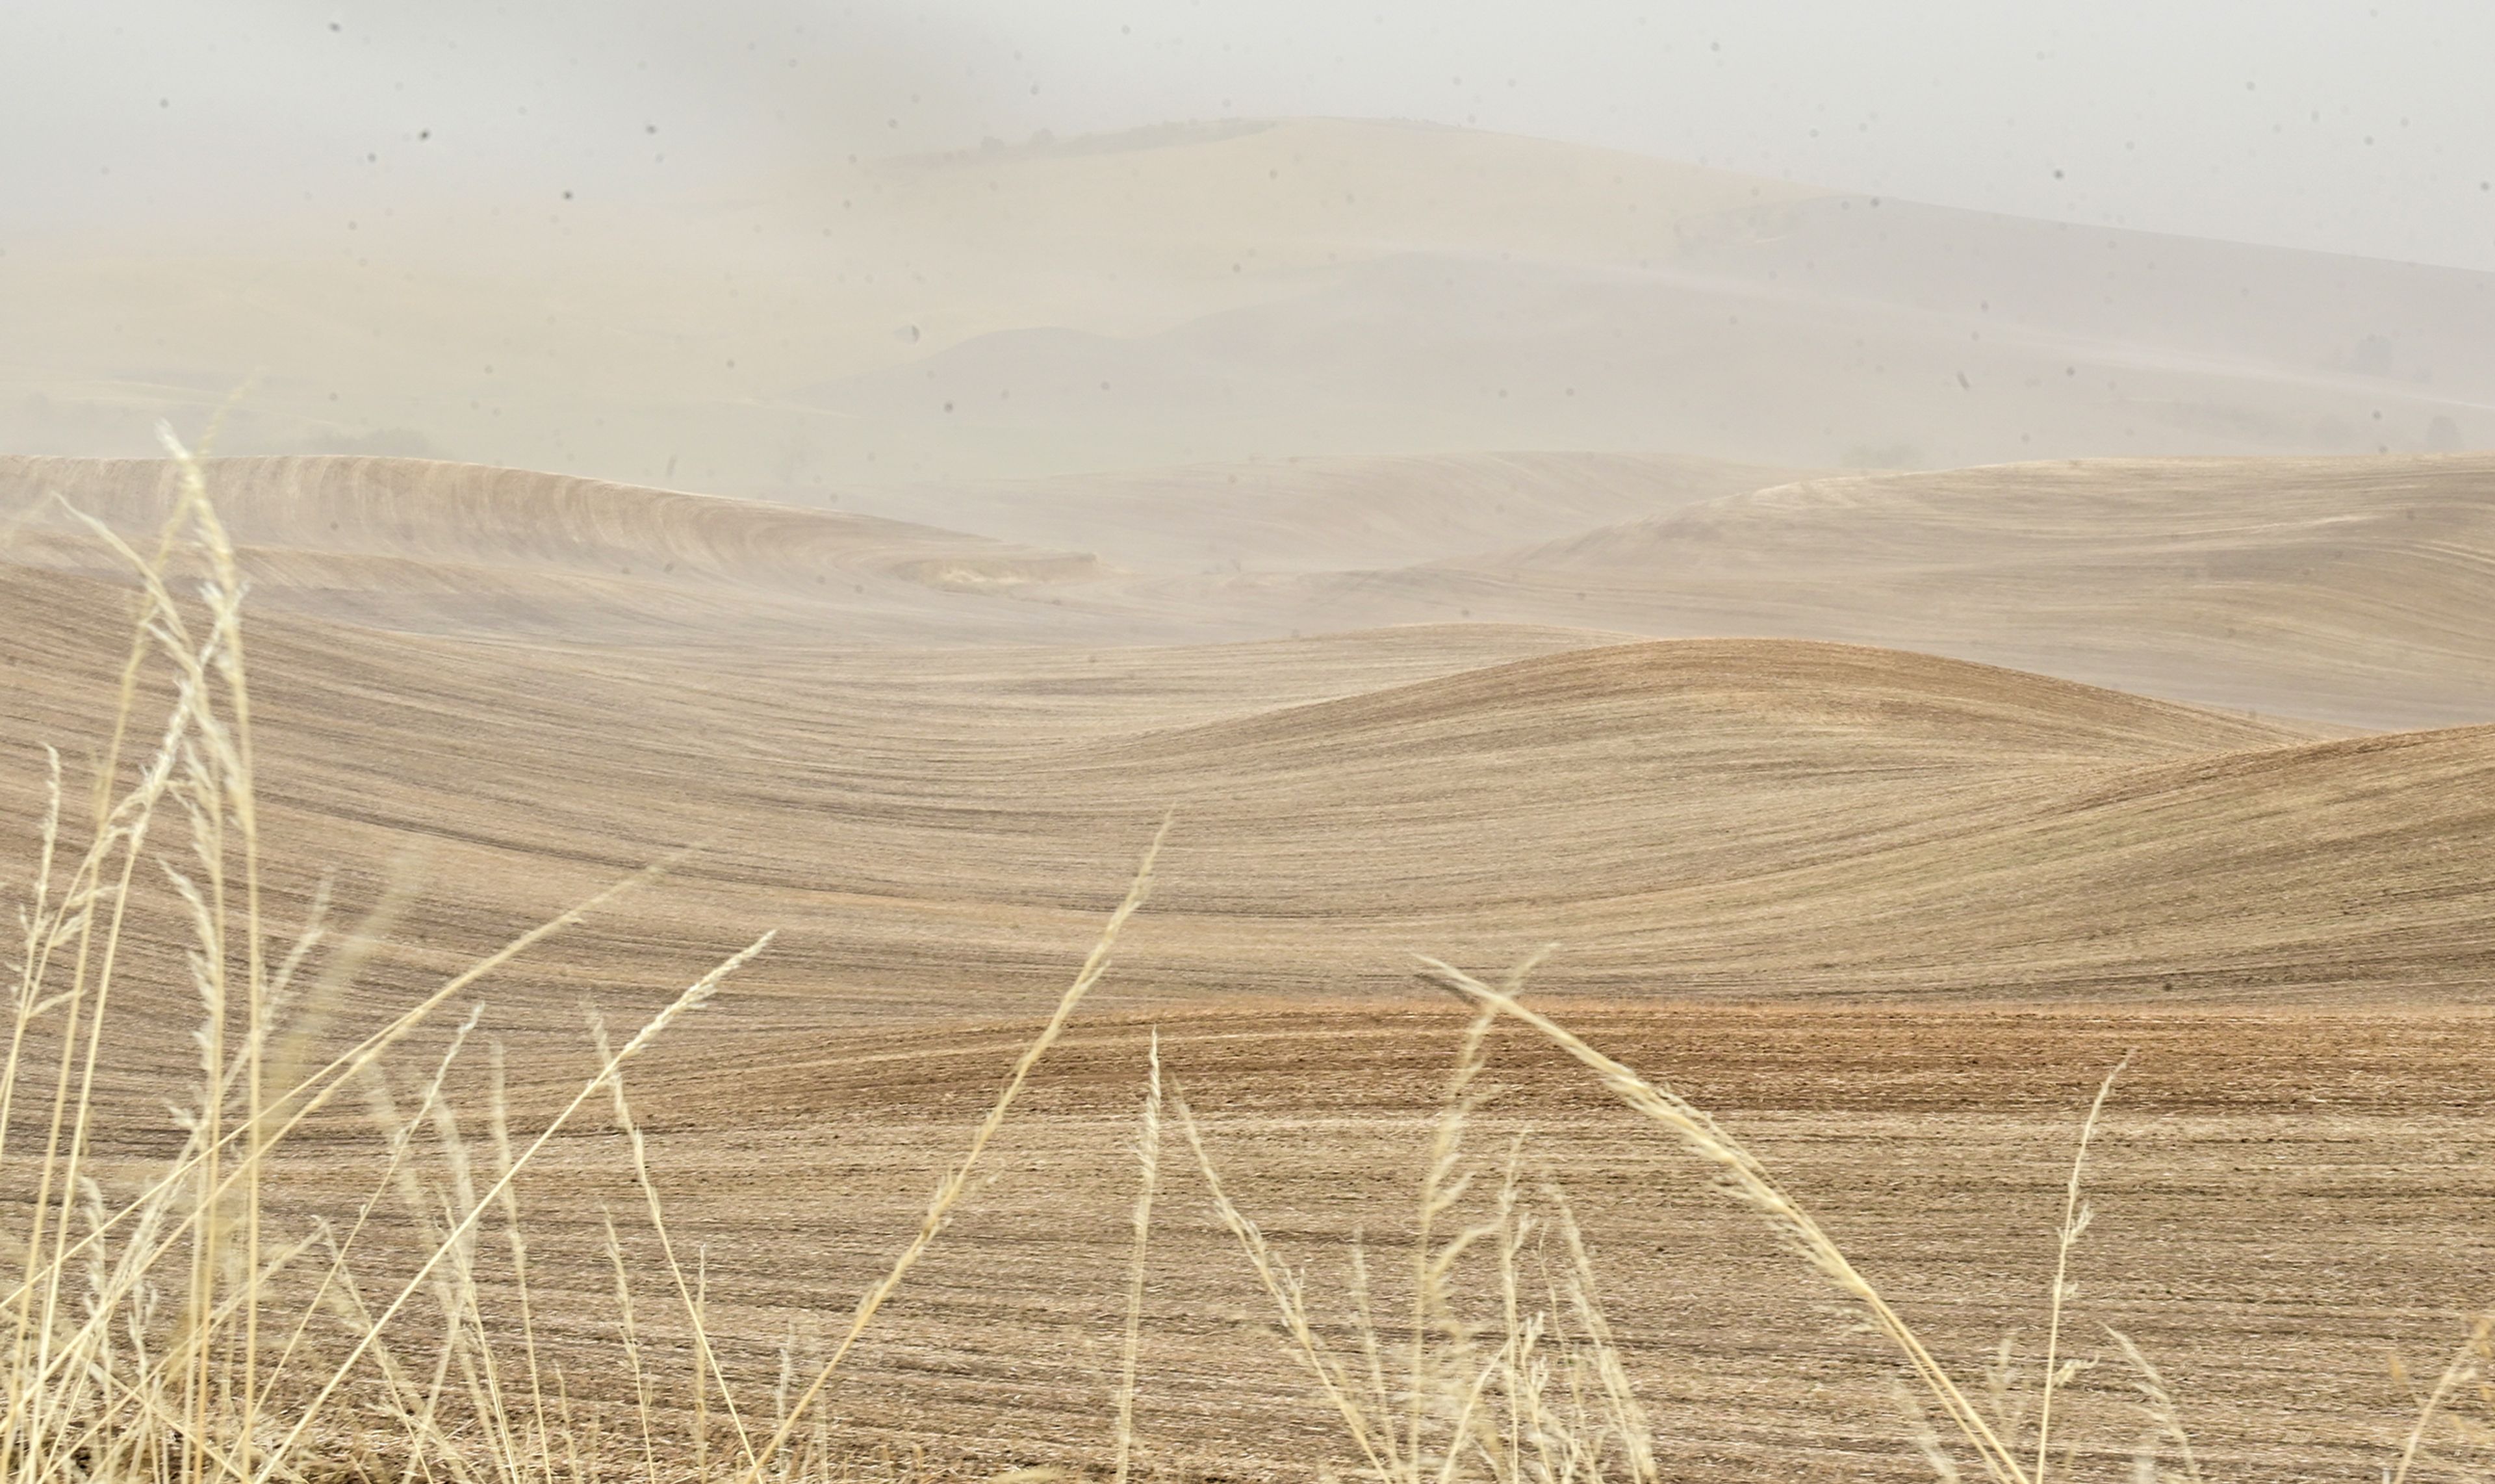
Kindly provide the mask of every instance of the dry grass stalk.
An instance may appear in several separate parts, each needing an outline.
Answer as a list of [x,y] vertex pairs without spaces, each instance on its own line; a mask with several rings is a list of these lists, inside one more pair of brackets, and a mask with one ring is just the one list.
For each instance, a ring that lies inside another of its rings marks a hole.
[[[686,1280],[649,1162],[645,1136],[632,1114],[622,1077],[618,1075],[608,1083],[617,1126],[626,1136],[635,1178],[676,1295],[687,1315],[693,1342],[696,1362],[693,1379],[696,1450],[706,1450],[707,1398],[711,1387],[716,1386],[736,1437],[743,1461],[750,1466],[755,1456],[743,1417],[733,1399],[704,1321],[702,1301]],[[603,1056],[606,1038],[603,1024],[593,1016],[592,1036]]]
[[2080,1130],[2066,1190],[2062,1218],[2057,1233],[2055,1267],[2048,1298],[2048,1337],[2040,1387],[2032,1473],[2036,1484],[2044,1484],[2047,1476],[2052,1404],[2057,1385],[2077,1371],[2065,1368],[2058,1355],[2066,1302],[2076,1294],[2068,1277],[2071,1253],[2092,1220],[2092,1211],[2082,1202],[2081,1191],[2087,1155],[2114,1083],[2130,1064],[2128,1054],[2104,1078],[2090,1105]]
[[614,1279],[620,1338],[629,1369],[634,1407],[638,1416],[642,1460],[648,1484],[658,1484],[659,1473],[652,1410],[652,1388],[642,1364],[640,1341],[634,1312],[630,1275],[611,1212],[601,1212],[607,1254]]
[[[173,500],[149,558],[89,521],[137,576],[139,609],[83,849],[69,848],[58,761],[47,757],[47,802],[16,964],[7,1058],[0,1066],[0,1159],[31,1096],[43,1098],[30,1168],[29,1216],[14,1275],[0,1275],[0,1319],[10,1334],[0,1460],[24,1484],[72,1472],[107,1481],[294,1478],[303,1470],[323,1405],[369,1363],[410,1465],[465,1480],[474,1449],[509,1484],[555,1468],[531,1323],[520,1326],[529,1366],[525,1407],[479,1304],[477,1234],[487,1213],[500,1209],[526,1294],[514,1182],[563,1120],[514,1155],[496,1097],[497,1165],[483,1193],[438,1070],[410,1116],[388,1108],[380,1060],[446,1003],[597,904],[658,874],[648,871],[506,944],[317,1069],[311,1051],[374,934],[408,899],[395,882],[347,951],[330,955],[306,998],[300,983],[327,939],[325,887],[315,894],[306,926],[282,951],[264,922],[239,566],[196,460],[169,440]],[[97,1090],[139,872],[165,816],[187,824],[187,860],[158,863],[190,934],[191,987],[201,1014],[198,1093],[177,1115],[184,1140],[163,1173],[109,1210],[90,1169]],[[296,1240],[274,1239],[264,1218],[269,1152],[350,1085],[376,1087],[389,1157],[381,1190],[398,1187],[431,1251],[386,1307],[370,1310],[346,1267],[373,1202],[341,1238],[321,1221]],[[353,1345],[284,1429],[263,1425],[322,1314],[343,1324]],[[409,1366],[385,1334],[417,1293],[432,1293],[446,1327],[423,1364]],[[702,1003],[752,949],[694,984],[601,1069],[609,1077],[677,1018]],[[279,1285],[312,1253],[324,1253],[300,1311],[280,1321],[273,1306]],[[428,1129],[447,1186],[438,1197],[407,1178],[418,1128]],[[151,657],[167,667],[170,701],[160,723],[139,722],[140,678]],[[175,555],[197,558],[197,601],[174,595]],[[157,745],[125,778],[123,749],[152,724]],[[371,1458],[370,1429],[359,1419],[341,1445],[348,1457]],[[475,1431],[458,1437],[443,1418],[449,1399],[462,1396]],[[35,1071],[38,1030],[53,1048]]]
[[[2406,1484],[2423,1454],[2427,1437],[2437,1418],[2446,1415],[2454,1399],[2473,1386],[2489,1406],[2495,1406],[2495,1314],[2479,1317],[2419,1404],[2418,1414],[2403,1440],[2395,1467],[2387,1472],[2387,1484]],[[2474,1439],[2483,1445],[2495,1442],[2495,1437],[2480,1437]]]
[[[1473,1086],[1482,1069],[1487,1037],[1495,1016],[1477,1015],[1463,1034],[1435,1122],[1419,1195],[1414,1251],[1413,1298],[1402,1454],[1415,1474],[1425,1469],[1425,1417],[1433,1403],[1442,1407],[1462,1390],[1462,1374],[1472,1370],[1471,1337],[1457,1315],[1451,1285],[1456,1268],[1474,1242],[1496,1233],[1494,1225],[1464,1228],[1441,1244],[1435,1237],[1439,1224],[1464,1196],[1472,1180],[1463,1167],[1463,1128],[1478,1104]],[[1452,1467],[1462,1440],[1460,1434],[1447,1438],[1440,1471]]]
[[[1637,1400],[1596,1297],[1590,1256],[1563,1197],[1546,1178],[1541,1191],[1567,1251],[1559,1272],[1545,1272],[1548,1306],[1527,1310],[1523,1280],[1536,1220],[1523,1208],[1523,1138],[1512,1138],[1494,1171],[1499,1180],[1483,1220],[1459,1221],[1479,1170],[1465,1152],[1465,1137],[1490,1094],[1480,1082],[1493,1014],[1477,1016],[1462,1037],[1422,1172],[1412,1268],[1411,1331],[1402,1338],[1402,1375],[1390,1381],[1362,1242],[1348,1253],[1357,1370],[1326,1344],[1311,1316],[1305,1279],[1276,1256],[1258,1225],[1232,1200],[1185,1097],[1173,1094],[1181,1128],[1207,1184],[1217,1218],[1231,1232],[1277,1310],[1288,1349],[1313,1378],[1371,1475],[1387,1484],[1446,1484],[1480,1473],[1497,1484],[1610,1484],[1621,1473],[1640,1484],[1657,1479],[1650,1425]],[[1485,1285],[1465,1261],[1485,1252],[1494,1276]]]
[[[2126,1335],[2108,1326],[2107,1331],[2136,1374],[2135,1386],[2157,1436],[2172,1443],[2183,1469],[2182,1477],[2191,1484],[2202,1484],[2203,1476],[2189,1435],[2181,1420],[2180,1410],[2161,1375],[2143,1352]],[[2148,1473],[2158,1476],[2153,1448],[2143,1449]]]
[[[768,946],[774,935],[768,933],[696,980],[612,1055],[478,1200],[472,1201],[445,1238],[374,1321],[374,1333],[386,1326],[441,1263],[472,1234],[491,1205],[581,1107],[594,1098],[631,1060],[648,1048],[676,1020],[707,1004],[723,981]],[[361,1341],[325,1385],[302,1407],[301,1415],[284,1438],[288,1448],[298,1442],[369,1345]]]
[[1148,1086],[1140,1116],[1136,1146],[1140,1176],[1132,1216],[1133,1243],[1129,1263],[1126,1320],[1123,1340],[1115,1430],[1114,1484],[1126,1484],[1134,1447],[1133,1417],[1146,1286],[1146,1263],[1153,1208],[1158,1178],[1161,1132],[1162,1072],[1156,1027],[1151,1035],[1148,1055]]
[[1975,1450],[1989,1474],[2000,1484],[2033,1484],[2026,1468],[1922,1341],[1814,1219],[1777,1186],[1762,1164],[1699,1108],[1590,1046],[1569,1031],[1500,991],[1435,960],[1423,960],[1429,977],[1475,1005],[1489,1007],[1529,1026],[1591,1070],[1622,1102],[1675,1133],[1687,1151],[1715,1171],[1725,1191],[1756,1212],[1839,1291],[1863,1307],[1875,1328],[1899,1349],[1916,1377]]
[[1659,1472],[1651,1449],[1652,1429],[1636,1398],[1607,1318],[1596,1300],[1595,1270],[1574,1212],[1556,1182],[1545,1181],[1544,1192],[1553,1209],[1569,1262],[1564,1283],[1570,1310],[1577,1317],[1585,1339],[1580,1358],[1589,1361],[1606,1408],[1606,1430],[1619,1437],[1638,1484],[1651,1484]]
[[1407,1478],[1410,1473],[1391,1461],[1392,1429],[1380,1430],[1357,1403],[1342,1368],[1317,1334],[1307,1313],[1303,1281],[1275,1257],[1259,1227],[1231,1200],[1206,1147],[1200,1128],[1183,1092],[1173,1086],[1171,1097],[1182,1131],[1208,1188],[1217,1216],[1241,1246],[1256,1277],[1276,1305],[1296,1355],[1309,1371],[1372,1472],[1379,1479]]
[[[500,1200],[503,1210],[505,1238],[509,1254],[528,1375],[530,1418],[538,1458],[538,1478],[550,1484],[556,1475],[530,1283],[529,1257],[515,1182],[505,1180]],[[492,1088],[489,1128],[499,1174],[508,1175],[517,1169],[509,1130],[503,1047],[499,1040],[489,1043]]]
[[1172,822],[1166,817],[1153,839],[1122,903],[1111,915],[1083,965],[1037,1036],[1017,1060],[1000,1095],[973,1134],[970,1148],[939,1184],[917,1229],[885,1275],[861,1297],[848,1327],[818,1373],[791,1406],[787,1417],[739,1475],[744,1484],[754,1484],[785,1444],[792,1430],[815,1402],[879,1310],[940,1233],[967,1189],[985,1152],[1001,1127],[1033,1067],[1059,1039],[1076,1008],[1108,969],[1121,931],[1149,897],[1153,868]]

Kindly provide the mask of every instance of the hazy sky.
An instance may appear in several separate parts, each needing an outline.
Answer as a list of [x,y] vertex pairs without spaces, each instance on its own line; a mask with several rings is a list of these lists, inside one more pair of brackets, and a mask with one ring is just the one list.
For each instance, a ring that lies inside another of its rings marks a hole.
[[0,244],[65,225],[132,232],[207,208],[237,216],[478,193],[539,197],[566,190],[656,200],[847,154],[930,149],[1188,118],[1310,114],[1410,117],[1592,142],[1838,187],[2003,211],[2495,268],[2494,4],[2299,0],[2107,0],[2063,4],[1960,0],[16,0],[0,8]]

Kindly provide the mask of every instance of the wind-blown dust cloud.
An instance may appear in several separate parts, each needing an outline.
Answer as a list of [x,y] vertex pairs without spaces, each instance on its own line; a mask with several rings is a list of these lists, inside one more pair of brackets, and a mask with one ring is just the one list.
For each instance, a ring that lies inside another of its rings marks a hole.
[[[724,492],[785,494],[1252,458],[1525,448],[1664,451],[1779,465],[1942,466],[2052,455],[2427,451],[2495,441],[2495,277],[2324,252],[2186,239],[2095,222],[2023,219],[1721,168],[1742,152],[1685,136],[1715,167],[1459,126],[1239,117],[1242,105],[1358,106],[1351,80],[1290,93],[1235,15],[1207,18],[1198,64],[1167,22],[1121,23],[1119,45],[1145,48],[1137,81],[1078,77],[1066,48],[1107,21],[1077,7],[1053,31],[975,6],[847,9],[753,2],[724,8],[251,6],[221,16],[142,7],[12,21],[61,75],[104,77],[94,101],[55,81],[10,95],[9,172],[38,188],[1,207],[0,446],[30,453],[144,453],[155,416],[198,427],[243,386],[220,446],[232,452],[356,451],[453,458]],[[1640,42],[1689,89],[1747,55],[1741,34],[1693,12],[1678,41]],[[1203,123],[1079,135],[1024,127],[1039,117],[1106,125],[1193,76]],[[1595,119],[1475,102],[1438,116],[1603,134]],[[2028,205],[1997,170],[1936,194]],[[1402,73],[1372,75],[1369,107],[1427,104]],[[1662,100],[1611,138],[1650,141],[1686,104]],[[2373,239],[2280,217],[2280,242]],[[2428,95],[2388,135],[2460,118]],[[2139,207],[2183,165],[2138,166]],[[1507,33],[1486,22],[1434,28],[1485,46]],[[1625,78],[1597,67],[1586,86],[1619,103]],[[1804,46],[1794,77],[1842,77]],[[944,502],[922,486],[910,513],[943,523]],[[1967,46],[2005,48],[2017,38],[1975,26]],[[2314,170],[2340,170],[2315,123]]]

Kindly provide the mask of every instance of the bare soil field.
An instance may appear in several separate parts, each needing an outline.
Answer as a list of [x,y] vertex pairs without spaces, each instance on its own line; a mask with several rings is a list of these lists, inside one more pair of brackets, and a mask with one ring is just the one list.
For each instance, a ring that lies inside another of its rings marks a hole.
[[[656,861],[668,870],[497,970],[410,1045],[425,1065],[471,1005],[506,1049],[515,1122],[525,1134],[595,1072],[583,1003],[631,1027],[765,929],[780,937],[631,1074],[679,1257],[703,1264],[708,1328],[749,1406],[778,1383],[783,1351],[816,1355],[894,1255],[1166,820],[1153,895],[945,1230],[823,1404],[862,1474],[1102,1467],[1123,1316],[1135,1121],[1152,1030],[1233,1195],[1306,1283],[1320,1327],[1350,1345],[1347,1251],[1370,1251],[1388,1344],[1408,1322],[1416,1196],[1463,1012],[1416,984],[1418,953],[1494,976],[1550,944],[1525,997],[1725,1120],[1973,1385],[2005,1333],[2037,1343],[2074,1141],[2099,1078],[2132,1053],[2097,1138],[2066,1353],[2105,1362],[2071,1382],[2066,1432],[2087,1476],[2123,1477],[2145,1422],[2106,1324],[2132,1336],[2164,1373],[2213,1477],[2377,1477],[2469,1315],[2493,1305],[2495,661],[2477,621],[2487,574],[2483,457],[2051,465],[1795,482],[1786,472],[1556,457],[1334,464],[1243,508],[1233,570],[1206,572],[1166,510],[1088,551],[1056,532],[1216,488],[1202,469],[1061,491],[993,538],[862,515],[407,460],[235,460],[208,466],[243,574],[267,918],[291,935],[322,899],[371,942],[320,1034],[345,1044],[498,946]],[[1486,1200],[1521,1133],[1520,1181],[1566,1190],[1671,1478],[1903,1477],[1920,1471],[1888,1353],[1676,1147],[1528,1032],[1500,1030],[1465,1137]],[[0,463],[0,822],[31,842],[57,746],[75,832],[129,649],[135,591],[112,539],[145,549],[171,498],[161,463],[19,459]],[[1295,1477],[1354,1467],[1173,1133],[1147,1275],[1137,1457],[1165,1476]],[[625,1139],[585,1119],[525,1178],[542,1338],[579,1399],[628,1406],[602,1213],[637,1264],[652,1257]],[[175,893],[139,879],[117,1039],[96,1088],[121,1161],[162,1141],[162,1085],[200,1054],[166,1028],[196,1018]],[[271,1209],[292,1221],[371,1193],[373,1138],[341,1107],[276,1157]],[[683,1316],[647,1290],[640,1324],[665,1427],[685,1429]],[[1322,570],[1275,530],[1318,509],[1371,569]],[[1436,480],[1462,486],[1486,555],[1411,517]],[[416,1226],[376,1216],[375,1252],[413,1255]]]
[[[2106,1324],[2136,1339],[2184,1402],[2204,1467],[2230,1479],[2369,1478],[2411,1422],[2412,1395],[2389,1366],[2439,1367],[2465,1309],[2489,1302],[2495,1096],[2483,1072],[2495,1028],[2483,1011],[2398,1009],[1979,1010],[1929,1003],[1849,1007],[1570,1006],[1582,1034],[1716,1111],[1771,1162],[1953,1365],[1975,1376],[2007,1335],[2036,1353],[2071,1141],[2099,1077],[2132,1055],[2090,1172],[2097,1221],[2079,1252],[2078,1353],[2103,1359],[2068,1401],[2083,1476],[2120,1476],[2144,1425]],[[980,1192],[885,1315],[836,1400],[864,1458],[962,1472],[1099,1461],[1114,1380],[1147,1025],[1199,1114],[1225,1182],[1309,1283],[1338,1344],[1354,1331],[1345,1252],[1364,1241],[1389,1315],[1404,1288],[1429,1130],[1464,1017],[1451,1003],[1183,1009],[1086,1026],[1057,1049]],[[1493,1164],[1521,1132],[1531,1168],[1558,1180],[1583,1222],[1670,1477],[1917,1477],[1888,1354],[1745,1214],[1710,1192],[1699,1169],[1546,1047],[1511,1037],[1493,1056],[1496,1095],[1468,1134]],[[819,1347],[900,1248],[1032,1026],[972,1021],[936,1037],[857,1033],[742,1039],[658,1060],[634,1092],[680,1247],[704,1246],[724,1366],[765,1392],[789,1336]],[[1168,1176],[1149,1264],[1140,1437],[1149,1468],[1182,1476],[1285,1477],[1356,1466],[1190,1168]],[[621,1141],[605,1131],[571,1138],[529,1190],[539,1311],[578,1387],[614,1395],[612,1278],[601,1249],[601,1213],[638,1202]],[[536,1092],[566,1092],[593,1067],[581,1054]],[[355,1198],[314,1178],[298,1189]]]

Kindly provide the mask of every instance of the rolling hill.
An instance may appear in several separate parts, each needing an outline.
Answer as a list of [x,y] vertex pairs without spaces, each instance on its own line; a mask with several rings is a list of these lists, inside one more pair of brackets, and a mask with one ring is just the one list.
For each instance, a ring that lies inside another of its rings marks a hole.
[[[722,1364],[750,1399],[820,1342],[887,1261],[1165,817],[1156,894],[996,1149],[993,1170],[843,1378],[838,1445],[943,1474],[1097,1462],[1102,1345],[1119,1324],[1134,1100],[1148,1036],[1186,1087],[1227,1179],[1336,1313],[1334,1253],[1366,1242],[1385,1272],[1409,1256],[1409,1182],[1462,1016],[1415,993],[1416,951],[1494,972],[1555,943],[1530,990],[1600,1043],[1714,1107],[1794,1185],[1965,1375],[2037,1309],[2079,1108],[2108,1066],[2134,1057],[2092,1164],[2084,1314],[2139,1336],[2190,1396],[2202,1457],[2251,1476],[2378,1463],[2414,1407],[2377,1357],[2450,1344],[2450,1313],[2484,1287],[2486,965],[2495,945],[2495,727],[2481,699],[2481,459],[2108,462],[1813,479],[1658,458],[1513,455],[1351,460],[1231,468],[959,489],[1005,540],[864,515],[423,460],[244,458],[207,467],[253,592],[248,645],[268,921],[285,940],[324,901],[360,970],[315,1007],[333,1038],[378,1024],[491,948],[656,859],[671,868],[470,989],[517,1125],[532,1128],[587,1076],[583,1002],[631,1022],[766,927],[778,941],[632,1072],[676,1240],[694,1254]],[[1470,1139],[1563,1179],[1613,1287],[1623,1348],[1687,1477],[1912,1476],[1879,1354],[1827,1317],[1786,1255],[1565,1062],[1502,1036]],[[54,493],[142,544],[166,507],[161,462],[1,463],[0,830],[31,844],[58,747],[73,843],[128,650],[131,581]],[[1219,1228],[1176,1165],[1146,1284],[1146,1456],[1170,1469],[1278,1477],[1332,1449]],[[552,1142],[526,1184],[539,1339],[573,1403],[632,1407],[639,1381],[616,1364],[607,1221],[639,1200],[614,1130],[585,1124]],[[177,894],[142,872],[97,1097],[111,1159],[137,1158],[165,1125],[162,1076],[197,1062]],[[370,1129],[334,1116],[272,1161],[280,1225],[370,1199]],[[2110,1366],[2065,1396],[2090,1462],[2121,1467],[2138,1418]],[[660,1370],[690,1353],[680,1320],[649,1305],[644,1354]],[[381,1215],[362,1235],[365,1261],[405,1258],[419,1224]],[[1236,568],[1204,572],[1187,522],[1211,509]],[[2476,724],[2360,733],[2405,709]],[[2268,714],[2192,703],[2232,684]],[[1329,571],[1330,550],[1401,564]]]

